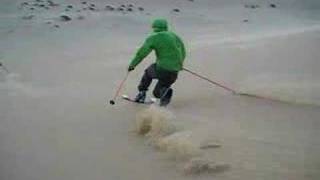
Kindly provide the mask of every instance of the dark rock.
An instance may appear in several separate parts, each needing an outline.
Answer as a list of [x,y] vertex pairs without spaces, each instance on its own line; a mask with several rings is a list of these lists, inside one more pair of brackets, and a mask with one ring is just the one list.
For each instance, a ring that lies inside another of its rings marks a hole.
[[30,4],[28,2],[24,2],[20,4],[22,5],[20,6],[26,6]]
[[120,7],[125,8],[126,6],[122,4]]
[[90,4],[91,7],[95,7],[95,4]]
[[40,4],[39,7],[43,7],[44,9],[45,5],[44,4]]
[[68,5],[67,8],[72,9],[74,7],[72,5]]
[[277,7],[276,4],[270,4],[269,6],[272,8],[276,8]]
[[113,7],[114,6],[108,5],[104,8],[107,10],[113,11],[115,8]]
[[176,8],[172,10],[174,11],[172,12],[180,12],[180,10]]
[[36,2],[44,2],[41,0],[36,0]]
[[68,21],[71,21],[72,19],[72,18],[66,15],[61,15],[60,18],[61,21],[66,21],[64,22]]
[[118,7],[117,10],[120,11],[124,11],[124,8],[120,7]]
[[131,8],[127,8],[127,11],[132,12],[134,10]]
[[77,17],[78,20],[82,20],[86,18],[85,17],[80,15],[80,16]]
[[138,7],[139,12],[140,11],[144,11],[144,8],[142,7]]
[[30,20],[34,18],[36,16],[32,15],[27,15],[29,16],[23,16],[22,19],[26,20]]
[[60,28],[60,26],[58,25],[54,25],[55,28]]
[[131,8],[135,6],[133,4],[129,4],[128,7],[132,7]]
[[86,3],[88,2],[84,1],[80,4],[88,4]]
[[15,31],[13,30],[9,30],[8,33],[13,33]]
[[252,5],[248,4],[245,4],[244,7],[247,8],[255,9],[260,7],[260,5],[250,4]]
[[250,20],[247,19],[243,20],[243,22],[250,22],[248,21]]
[[50,21],[46,22],[46,24],[53,24],[51,23],[53,22]]
[[35,8],[31,7],[30,10],[35,10]]
[[59,4],[52,2],[54,1],[48,0],[47,3],[48,1],[48,5],[52,7],[59,6]]
[[260,6],[258,5],[249,5],[249,8],[253,9],[260,8]]
[[89,7],[89,10],[93,11],[97,10],[93,7]]

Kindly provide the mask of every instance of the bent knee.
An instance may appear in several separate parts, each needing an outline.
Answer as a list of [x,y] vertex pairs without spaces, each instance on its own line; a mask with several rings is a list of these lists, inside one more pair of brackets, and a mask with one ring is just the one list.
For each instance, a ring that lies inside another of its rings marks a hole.
[[161,93],[160,90],[155,89],[153,92],[154,97],[159,98],[161,97]]

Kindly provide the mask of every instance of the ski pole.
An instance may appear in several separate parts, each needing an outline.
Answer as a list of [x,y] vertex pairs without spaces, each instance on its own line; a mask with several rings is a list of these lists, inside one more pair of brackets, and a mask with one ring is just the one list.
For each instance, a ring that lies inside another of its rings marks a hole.
[[7,68],[0,62],[0,66],[9,74],[9,72]]
[[231,92],[235,95],[245,96],[250,97],[261,99],[273,101],[279,101],[279,100],[269,97],[267,97],[259,95],[252,94],[240,92],[236,92],[236,91],[221,84],[211,80],[192,71],[185,68],[182,69],[202,79],[207,81],[224,89]]
[[183,70],[188,72],[195,76],[199,77],[199,78],[207,81],[226,90],[232,92],[233,94],[237,94],[237,93],[236,91],[221,84],[217,82],[211,80],[201,75],[199,75],[199,74],[185,68],[183,68]]
[[118,97],[121,90],[124,84],[128,77],[129,73],[128,71],[126,74],[126,75],[119,85],[117,90],[114,96],[109,102],[112,106],[113,104],[114,106],[116,98]]

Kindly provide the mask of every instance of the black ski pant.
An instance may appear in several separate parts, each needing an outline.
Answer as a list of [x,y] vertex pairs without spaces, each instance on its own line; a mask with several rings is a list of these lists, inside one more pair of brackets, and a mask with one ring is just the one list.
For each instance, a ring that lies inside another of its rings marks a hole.
[[153,95],[157,98],[161,98],[163,95],[172,84],[176,81],[178,74],[178,72],[174,72],[165,70],[162,70],[162,69],[158,71],[156,69],[156,64],[151,64],[146,70],[145,68],[144,74],[142,78],[138,87],[138,90],[141,91],[147,91],[153,79],[158,79],[158,81],[153,91]]

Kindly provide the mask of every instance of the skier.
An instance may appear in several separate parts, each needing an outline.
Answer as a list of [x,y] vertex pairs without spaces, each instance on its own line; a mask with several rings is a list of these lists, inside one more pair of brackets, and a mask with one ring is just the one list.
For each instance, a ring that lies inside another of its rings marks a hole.
[[153,79],[159,79],[153,91],[153,94],[155,97],[160,99],[160,106],[165,106],[169,104],[173,93],[171,86],[176,80],[178,76],[178,72],[183,69],[183,63],[186,55],[185,48],[182,40],[175,33],[168,31],[168,22],[164,19],[155,19],[152,24],[153,33],[147,38],[141,48],[137,52],[135,56],[132,60],[128,68],[128,72],[134,70],[137,65],[154,49],[156,57],[156,62],[152,64],[145,70],[139,85],[138,88],[139,92],[135,98],[135,102],[143,103],[146,97],[146,93]]

